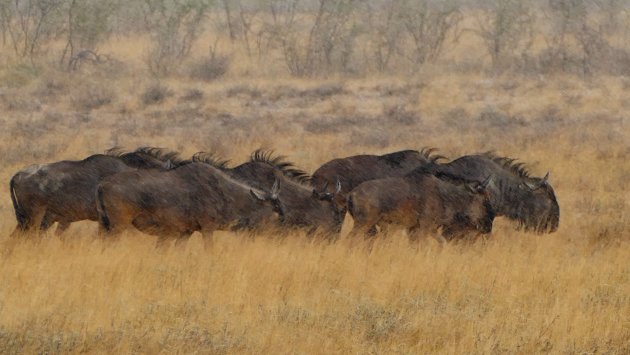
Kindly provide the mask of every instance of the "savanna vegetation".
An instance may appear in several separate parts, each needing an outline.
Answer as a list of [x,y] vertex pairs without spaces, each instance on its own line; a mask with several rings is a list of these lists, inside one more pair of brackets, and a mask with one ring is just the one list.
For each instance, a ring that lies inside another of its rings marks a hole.
[[[71,0],[0,0],[0,181],[0,334],[0,353],[158,353],[290,353],[626,353],[630,352],[630,146],[630,7],[626,1],[564,0],[533,1],[489,0],[455,1],[325,0],[231,1],[185,0],[81,1]],[[431,240],[412,245],[401,232],[377,239],[371,250],[347,245],[345,238],[353,223],[348,216],[339,243],[314,242],[299,232],[286,236],[219,232],[211,249],[206,251],[198,234],[182,246],[155,249],[156,238],[130,231],[114,243],[99,239],[95,222],[74,223],[62,238],[50,231],[40,238],[8,239],[16,224],[7,183],[15,172],[31,164],[83,158],[112,147],[160,146],[180,151],[184,157],[205,150],[239,164],[260,146],[273,149],[310,172],[334,157],[434,147],[449,158],[489,150],[527,162],[534,176],[549,175],[561,208],[559,231],[541,235],[515,230],[513,222],[496,218],[491,237],[472,243],[452,243],[442,246]]]

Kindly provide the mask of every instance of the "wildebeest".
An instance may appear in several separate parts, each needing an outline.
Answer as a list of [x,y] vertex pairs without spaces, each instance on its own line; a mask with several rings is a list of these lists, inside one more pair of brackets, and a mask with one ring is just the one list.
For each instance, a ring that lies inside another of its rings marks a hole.
[[[424,235],[431,235],[442,241],[464,236],[473,232],[486,234],[491,232],[494,214],[486,188],[491,178],[489,177],[480,183],[455,184],[438,178],[434,175],[415,170],[404,177],[372,180],[362,183],[348,195],[348,210],[354,221],[354,227],[351,233],[352,239],[359,235],[372,236],[376,233],[376,225],[382,228],[392,225],[404,227],[408,232],[410,239],[415,240]],[[441,228],[441,239],[437,234]]]
[[200,231],[208,242],[214,230],[229,230],[238,225],[245,219],[257,225],[272,221],[276,215],[271,206],[277,200],[278,188],[276,183],[270,193],[263,192],[230,177],[224,172],[208,164],[193,162],[168,171],[146,170],[127,171],[104,178],[97,188],[98,210],[101,229],[111,234],[117,234],[133,226],[144,232],[160,236],[160,242],[172,237],[184,240],[196,231]]
[[494,176],[493,183],[488,187],[493,207],[498,216],[504,216],[509,219],[518,221],[519,227],[539,233],[552,232],[558,230],[560,211],[554,190],[548,181],[549,173],[542,178],[532,177],[525,167],[523,163],[516,163],[514,159],[496,156],[492,153],[483,153],[483,154],[464,156],[450,162],[428,167],[426,170],[443,178],[463,179],[477,181],[490,175]]
[[56,233],[61,234],[73,222],[84,220],[91,220],[96,221],[98,217],[94,196],[98,183],[105,177],[113,174],[138,168],[151,168],[166,170],[178,164],[185,164],[183,160],[178,159],[175,154],[162,149],[154,148],[140,148],[133,152],[124,153],[118,150],[110,150],[104,155],[97,154],[78,161],[63,161],[47,164],[30,166],[20,171],[13,176],[10,182],[10,191],[18,225],[12,235],[22,232],[47,229],[56,222],[60,222]]
[[226,162],[205,153],[198,153],[193,157],[193,161],[205,162],[221,169],[234,178],[260,190],[266,190],[277,180],[281,187],[278,202],[283,211],[282,224],[286,227],[305,229],[310,235],[317,230],[328,236],[332,236],[340,231],[341,217],[331,201],[321,200],[312,195],[312,187],[307,184],[309,177],[307,173],[297,168],[290,162],[286,161],[283,156],[275,156],[272,151],[258,149],[251,154],[249,161],[232,168],[228,168]]
[[[437,150],[429,147],[420,151],[410,150],[399,151],[383,155],[359,155],[331,160],[324,164],[313,173],[311,183],[314,187],[313,194],[322,199],[333,199],[336,207],[343,216],[346,210],[346,202],[348,193],[365,181],[390,177],[402,177],[419,166],[434,165],[444,157],[432,154]],[[333,196],[335,190],[340,190]]]

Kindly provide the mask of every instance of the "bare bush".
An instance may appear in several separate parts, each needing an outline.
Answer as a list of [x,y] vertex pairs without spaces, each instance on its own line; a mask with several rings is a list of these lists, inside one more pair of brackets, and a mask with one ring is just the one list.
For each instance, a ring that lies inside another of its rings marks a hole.
[[200,58],[191,64],[189,74],[191,78],[207,81],[213,81],[225,75],[229,68],[230,60],[225,54],[217,53],[216,46],[210,49],[210,54],[206,57]]
[[141,98],[144,105],[150,105],[162,103],[165,99],[173,95],[172,91],[168,88],[158,83],[147,88],[143,94]]
[[395,57],[401,53],[404,27],[402,21],[402,12],[398,1],[387,1],[380,3],[366,2],[364,18],[366,22],[371,24],[371,28],[367,41],[367,51],[372,57],[376,70],[380,72],[386,72],[389,68],[392,61]]
[[400,10],[403,24],[410,41],[412,50],[408,57],[415,66],[422,65],[426,62],[436,60],[441,53],[445,41],[448,35],[453,34],[456,38],[458,34],[458,25],[461,20],[461,15],[459,11],[459,4],[455,1],[432,2],[427,0],[411,0],[403,2]]
[[198,101],[202,100],[204,96],[204,92],[199,89],[194,88],[196,89],[191,89],[187,90],[185,94],[181,96],[179,100],[184,102],[189,101]]
[[[62,53],[60,60],[61,64],[67,64],[70,69],[77,69],[78,60],[83,59],[92,59],[99,62],[101,58],[96,53],[97,47],[108,35],[110,31],[110,19],[118,10],[120,5],[119,1],[79,0],[67,0],[68,2],[65,10],[66,22],[66,45]],[[90,52],[94,58],[89,56]]]
[[39,55],[42,48],[46,41],[54,37],[60,30],[62,23],[62,7],[65,0],[17,0],[9,1],[5,0],[0,2],[0,22],[4,43],[9,42],[10,46],[18,57],[33,60],[35,56]]
[[101,83],[96,84],[92,84],[80,85],[76,90],[76,94],[72,98],[72,104],[77,109],[87,111],[93,110],[109,104],[114,100],[115,95],[112,90]]
[[630,73],[630,54],[627,47],[628,43],[614,41],[615,37],[623,38],[623,23],[629,19],[628,10],[621,2],[614,0],[595,1],[591,0],[549,0],[545,13],[551,28],[545,35],[548,44],[547,48],[541,55],[540,62],[543,69],[549,71],[558,70],[566,72],[575,72],[584,75],[590,75],[597,70],[614,74],[625,74]]
[[174,2],[166,0],[145,0],[144,14],[147,28],[151,36],[152,46],[147,55],[147,64],[150,71],[155,75],[162,76],[170,73],[189,55],[194,42],[202,31],[202,23],[206,16],[211,4],[212,0],[185,0]]
[[299,0],[294,0],[283,4],[272,2],[273,31],[275,40],[279,43],[286,66],[291,74],[295,76],[309,76],[326,73],[337,72],[352,72],[351,61],[354,49],[354,42],[358,36],[358,28],[351,19],[354,13],[356,0],[319,0],[315,14],[302,14],[298,6]]
[[476,31],[483,41],[492,61],[492,65],[494,69],[502,68],[527,54],[532,44],[534,34],[533,33],[535,18],[530,4],[519,0],[488,0],[488,2],[483,4],[481,14],[477,17],[478,28]]

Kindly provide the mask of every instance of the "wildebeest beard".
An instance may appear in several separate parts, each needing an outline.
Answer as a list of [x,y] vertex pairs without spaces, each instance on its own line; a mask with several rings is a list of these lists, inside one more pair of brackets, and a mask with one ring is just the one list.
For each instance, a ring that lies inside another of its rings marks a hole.
[[[502,182],[504,181],[499,180],[496,187],[500,192],[493,195],[492,201],[497,213],[501,214],[518,222],[517,229],[539,233],[550,233],[558,230],[560,213],[558,204],[552,189],[550,194],[549,192],[550,186],[542,186],[535,190],[524,184],[516,186]],[[550,204],[544,199],[551,199]],[[497,197],[503,199],[503,201],[498,201]]]

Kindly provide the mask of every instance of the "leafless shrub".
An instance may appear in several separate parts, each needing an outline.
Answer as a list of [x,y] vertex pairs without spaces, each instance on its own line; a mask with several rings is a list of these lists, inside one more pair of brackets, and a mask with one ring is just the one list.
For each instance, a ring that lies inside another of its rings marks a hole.
[[216,46],[210,50],[209,56],[199,59],[192,64],[190,68],[189,74],[191,78],[207,81],[213,81],[223,76],[228,70],[230,62],[227,56],[216,52]]
[[15,93],[5,94],[0,95],[0,102],[2,102],[7,111],[11,111],[32,112],[36,112],[41,110],[42,106],[40,101],[36,98],[31,97],[22,95]]
[[244,85],[243,84],[239,85],[231,86],[226,92],[226,97],[234,97],[242,95],[247,96],[251,98],[258,98],[262,97],[262,91],[255,87],[248,85]]
[[22,87],[27,85],[40,76],[42,71],[39,66],[23,63],[8,66],[0,77],[0,82],[1,80],[3,86],[13,88],[17,88]]
[[313,119],[304,124],[304,130],[310,133],[323,134],[336,132],[341,129],[350,128],[359,125],[366,125],[370,122],[373,122],[373,118],[359,115],[351,115],[353,116],[333,117],[325,117]]
[[202,91],[198,89],[189,89],[185,94],[180,97],[180,101],[199,101],[203,99],[204,95],[203,91]]
[[77,109],[88,111],[110,104],[114,99],[115,95],[113,91],[101,83],[97,84],[81,85],[76,89],[76,93],[72,98],[72,104]]
[[64,4],[64,0],[16,0],[12,1],[0,1],[0,21],[4,44],[8,42],[9,46],[19,58],[34,60],[35,56],[39,55],[42,48],[46,41],[53,38],[61,28],[63,22],[61,9]]
[[44,100],[54,99],[65,91],[68,87],[67,81],[60,73],[54,72],[49,72],[44,75],[39,81],[36,88],[32,93],[35,96]]
[[412,125],[418,123],[420,119],[416,113],[408,110],[404,105],[400,104],[391,106],[385,105],[383,108],[383,115],[388,122],[407,126]]
[[577,73],[587,76],[597,72],[602,72],[617,75],[630,73],[630,53],[627,48],[628,43],[616,41],[613,39],[628,37],[623,35],[624,29],[622,25],[628,18],[630,12],[621,2],[614,0],[595,1],[591,0],[549,0],[548,5],[545,9],[546,19],[552,28],[545,35],[548,45],[545,51],[541,53],[539,61],[541,69],[545,71],[559,71]]
[[503,130],[508,130],[515,127],[519,126],[523,126],[527,125],[527,121],[523,117],[517,116],[511,116],[504,112],[498,110],[493,107],[488,107],[480,113],[477,119],[477,123],[487,128]]
[[344,91],[343,85],[334,83],[326,84],[311,88],[299,91],[298,94],[301,97],[317,98],[322,99],[328,98],[332,96],[338,95],[343,93]]
[[455,1],[451,1],[433,2],[425,0],[405,1],[401,8],[402,13],[401,15],[405,30],[409,38],[412,45],[412,53],[408,54],[408,57],[415,66],[421,65],[429,61],[434,61],[441,53],[445,41],[448,35],[458,36],[458,25],[461,20],[461,15],[459,9],[459,4]]
[[354,43],[358,35],[358,28],[351,20],[355,8],[356,0],[319,0],[315,13],[302,16],[297,0],[293,0],[284,4],[277,2],[272,3],[274,37],[281,49],[286,66],[291,74],[297,76],[307,76],[335,72],[347,73],[352,72],[351,61],[354,49]]
[[493,69],[499,69],[504,68],[511,63],[527,54],[532,44],[534,34],[533,33],[535,18],[530,4],[519,0],[488,0],[482,7],[482,11],[477,19],[478,29],[474,31],[480,36],[491,58]]
[[211,4],[210,0],[184,0],[176,2],[165,0],[145,0],[144,15],[147,27],[151,36],[152,46],[147,55],[147,64],[150,71],[155,75],[161,76],[171,73],[189,54],[193,44],[201,32],[201,25],[206,16]]
[[402,44],[404,28],[402,18],[403,15],[398,1],[389,0],[384,2],[374,4],[371,2],[366,2],[366,10],[365,19],[372,25],[368,41],[368,52],[372,55],[376,69],[380,72],[387,72],[392,61],[402,50]]
[[118,10],[121,3],[117,1],[83,0],[82,1],[72,0],[66,0],[67,4],[64,10],[64,15],[66,19],[65,37],[66,43],[61,55],[60,64],[67,64],[69,69],[76,70],[81,64],[82,60],[90,61],[94,63],[98,63],[106,59],[96,54],[97,47],[110,33],[111,18]]
[[168,88],[160,84],[156,84],[148,87],[142,95],[141,99],[144,105],[150,105],[162,103],[165,99],[173,95],[172,91]]

